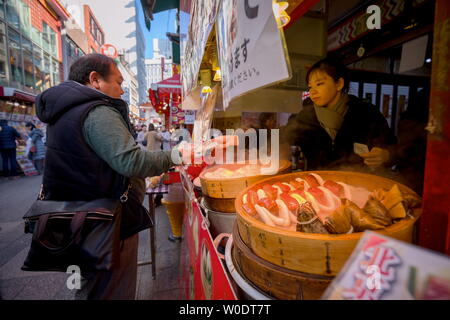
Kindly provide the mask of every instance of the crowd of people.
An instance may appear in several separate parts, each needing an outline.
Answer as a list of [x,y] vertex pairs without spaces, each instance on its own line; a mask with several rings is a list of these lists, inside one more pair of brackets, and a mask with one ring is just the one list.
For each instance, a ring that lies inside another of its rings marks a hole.
[[43,131],[30,121],[25,124],[26,132],[21,134],[17,129],[10,125],[9,125],[7,120],[2,119],[0,122],[0,152],[2,160],[2,168],[3,176],[8,179],[14,180],[19,178],[18,171],[19,167],[17,161],[17,144],[25,146],[25,154],[35,167],[38,174],[41,175],[43,171],[46,148],[44,143],[45,139]]
[[[32,122],[25,123],[26,133],[21,133],[12,126],[8,124],[8,120],[0,120],[0,151],[2,162],[2,168],[3,176],[11,181],[20,178],[19,166],[17,160],[17,145],[25,146],[25,155],[33,164],[36,170],[39,175],[43,174],[46,150],[44,131]],[[167,130],[164,126],[157,128],[151,123],[147,125],[143,124],[134,126],[135,136],[135,140],[141,148],[151,151],[169,151],[176,145],[180,142],[171,140],[171,132]]]
[[[150,123],[148,126],[144,124],[142,125],[135,125],[134,129],[136,133],[135,136],[136,141],[141,147],[146,149],[150,151],[171,151],[172,147],[178,144],[180,142],[177,140],[172,140],[172,133],[164,126],[158,127],[160,128],[155,128],[154,124]],[[175,127],[170,130],[175,130],[179,128],[179,126]]]

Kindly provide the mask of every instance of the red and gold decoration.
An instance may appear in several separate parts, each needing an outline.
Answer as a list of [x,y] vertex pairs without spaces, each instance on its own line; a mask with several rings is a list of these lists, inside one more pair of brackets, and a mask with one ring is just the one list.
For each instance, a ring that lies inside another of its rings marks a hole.
[[[181,87],[180,74],[176,73],[172,77],[157,83],[152,89],[149,89],[149,98],[156,112],[161,115],[164,115],[166,124],[171,124],[168,126],[175,126],[184,123],[184,113],[180,106],[182,101],[181,94]],[[174,72],[178,69],[174,68]]]

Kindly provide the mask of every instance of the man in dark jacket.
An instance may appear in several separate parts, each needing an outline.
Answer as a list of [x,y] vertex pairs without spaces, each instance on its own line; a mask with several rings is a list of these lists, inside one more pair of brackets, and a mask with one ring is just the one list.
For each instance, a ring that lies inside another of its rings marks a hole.
[[[82,57],[72,64],[68,81],[47,90],[37,97],[36,107],[37,115],[42,122],[47,123],[47,140],[46,167],[43,177],[42,196],[47,200],[74,201],[88,201],[101,198],[111,198],[118,199],[124,193],[129,181],[132,186],[122,212],[121,227],[120,266],[110,271],[83,273],[82,289],[77,293],[76,298],[99,299],[134,299],[137,279],[137,265],[138,233],[151,225],[150,219],[142,204],[145,194],[145,177],[160,175],[174,165],[170,151],[151,152],[140,148],[133,136],[133,130],[128,117],[128,105],[120,98],[123,93],[121,86],[123,79],[113,59],[99,54],[89,54]],[[178,150],[183,159],[189,158],[192,152],[191,148],[183,147]]]
[[17,175],[16,152],[16,141],[21,139],[20,135],[15,128],[9,126],[7,120],[0,120],[0,153],[2,158],[3,170],[4,176],[14,180]]

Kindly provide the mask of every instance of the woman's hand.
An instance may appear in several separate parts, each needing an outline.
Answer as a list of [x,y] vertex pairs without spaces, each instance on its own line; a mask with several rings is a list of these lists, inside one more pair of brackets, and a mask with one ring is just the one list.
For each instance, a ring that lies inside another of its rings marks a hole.
[[376,147],[369,152],[370,153],[360,154],[360,155],[364,160],[365,164],[372,169],[375,169],[381,166],[387,162],[390,158],[390,154],[388,150]]

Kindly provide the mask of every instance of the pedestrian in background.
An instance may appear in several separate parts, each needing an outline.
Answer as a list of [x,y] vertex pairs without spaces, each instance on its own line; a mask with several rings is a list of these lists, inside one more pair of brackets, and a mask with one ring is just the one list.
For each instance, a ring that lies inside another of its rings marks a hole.
[[26,127],[28,131],[28,135],[31,140],[32,145],[31,149],[32,153],[31,161],[32,160],[38,173],[42,174],[44,166],[44,162],[46,150],[43,140],[44,135],[41,129],[36,128],[34,124],[30,122],[26,123]]
[[162,140],[162,149],[165,151],[170,151],[171,149],[171,134],[168,130],[167,132],[165,125],[164,127],[163,125],[161,134]]
[[155,128],[153,124],[149,124],[148,131],[146,135],[147,146],[147,150],[152,151],[160,151],[161,149],[160,147],[162,139],[160,135],[155,129]]
[[16,179],[17,177],[16,143],[16,140],[21,140],[21,136],[16,129],[8,125],[8,120],[0,120],[0,151],[2,159],[3,168],[3,172],[4,176],[10,179]]
[[146,147],[147,143],[146,138],[147,131],[147,127],[146,125],[142,125],[138,133],[136,141],[137,141],[139,145],[143,148]]

